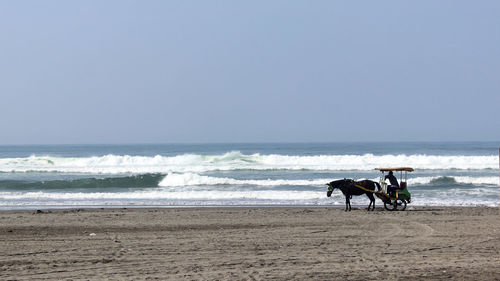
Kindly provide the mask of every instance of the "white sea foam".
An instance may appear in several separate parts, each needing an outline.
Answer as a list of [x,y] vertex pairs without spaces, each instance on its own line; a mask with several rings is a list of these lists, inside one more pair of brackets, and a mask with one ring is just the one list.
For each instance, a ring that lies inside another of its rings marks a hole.
[[332,180],[330,179],[299,180],[289,180],[281,179],[275,180],[271,179],[259,180],[240,180],[226,177],[222,178],[218,177],[203,176],[193,173],[186,173],[182,174],[170,173],[159,183],[159,186],[167,187],[203,185],[245,185],[268,186],[279,186],[283,185],[296,186],[308,186],[323,185]]
[[418,184],[423,185],[430,184],[437,181],[449,179],[451,181],[462,184],[485,185],[499,185],[499,177],[481,177],[459,176],[447,176],[443,177],[439,176],[435,176],[433,177],[420,177],[412,178],[408,179],[408,184],[413,185]]
[[41,191],[35,192],[0,192],[0,203],[4,200],[24,200],[28,199],[43,200],[101,200],[105,199],[114,200],[118,199],[127,200],[142,200],[146,199],[151,200],[209,200],[226,200],[230,199],[235,200],[245,199],[264,200],[299,200],[324,199],[326,192],[304,191],[274,191],[270,190],[258,191],[197,191],[193,190],[181,191],[174,191],[159,189],[154,190],[127,192],[91,192],[87,193],[79,192],[45,192]]
[[[148,190],[120,192],[91,192],[87,193],[77,192],[46,192],[42,191],[32,192],[0,192],[0,209],[5,208],[28,206],[79,206],[83,205],[94,206],[115,206],[126,205],[130,206],[159,205],[197,205],[201,206],[206,205],[257,205],[261,204],[276,205],[290,204],[311,205],[344,205],[344,198],[341,192],[334,192],[330,198],[326,197],[325,191],[286,191],[268,190],[254,191],[208,190],[204,191],[186,190],[174,190],[167,188],[157,188]],[[423,206],[476,206],[480,205],[493,206],[498,206],[498,193],[496,189],[490,188],[477,188],[472,190],[453,190],[441,191],[429,194],[424,192],[412,192],[412,205]],[[366,205],[367,201],[366,196],[354,196],[352,200],[353,204]],[[380,206],[381,202],[377,200],[377,205]]]
[[290,170],[329,170],[333,171],[346,170],[370,170],[383,166],[411,166],[417,169],[443,170],[452,169],[498,169],[498,156],[447,156],[425,155],[375,155],[371,154],[359,155],[327,155],[305,156],[292,156],[271,154],[267,155],[255,154],[247,155],[236,151],[223,154],[217,155],[207,155],[187,154],[175,156],[144,156],[110,155],[95,157],[70,158],[41,156],[33,156],[25,158],[0,158],[0,172],[27,172],[31,171],[44,172],[89,173],[95,174],[99,173],[108,174],[133,173],[165,173],[175,172],[180,173],[187,172],[198,173],[210,171],[253,170],[273,170],[277,169]]
[[[267,186],[321,186],[335,179],[328,178],[314,179],[291,180],[279,179],[247,180],[242,180],[225,177],[216,177],[204,176],[193,173],[170,173],[160,181],[159,186],[166,187],[177,187],[202,185],[206,186],[217,185],[244,185]],[[479,177],[457,176],[443,177],[436,176],[432,177],[424,177],[408,178],[408,185],[426,185],[436,181],[443,180],[464,184],[487,185],[498,185],[499,181],[498,177]],[[371,180],[378,182],[379,178],[372,178]]]

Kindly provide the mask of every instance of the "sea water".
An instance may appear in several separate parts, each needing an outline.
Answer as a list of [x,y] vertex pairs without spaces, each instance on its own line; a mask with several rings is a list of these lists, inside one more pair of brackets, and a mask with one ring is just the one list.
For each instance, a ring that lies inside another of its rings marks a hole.
[[[375,168],[405,166],[413,167],[415,171],[408,174],[407,184],[412,195],[412,206],[498,206],[499,194],[499,163],[498,154],[499,142],[406,142],[388,143],[302,143],[236,144],[87,145],[0,146],[0,209],[71,208],[82,207],[215,206],[279,206],[298,205],[319,206],[344,205],[344,198],[340,191],[335,191],[330,199],[326,195],[326,183],[337,179],[346,178],[379,180],[380,174]],[[353,197],[353,204],[365,205],[369,203],[366,196]]]

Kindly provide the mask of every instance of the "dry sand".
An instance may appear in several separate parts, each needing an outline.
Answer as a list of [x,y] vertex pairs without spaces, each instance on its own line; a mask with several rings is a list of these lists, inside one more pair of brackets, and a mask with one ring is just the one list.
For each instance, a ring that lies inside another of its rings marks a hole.
[[367,212],[363,209],[355,209],[351,212],[344,212],[342,208],[225,208],[56,210],[39,213],[28,211],[0,211],[0,280],[64,279],[81,280],[140,280],[149,279],[172,280],[378,280],[427,280],[438,279],[461,280],[500,280],[500,216],[497,208],[416,208],[402,212],[389,212],[379,208],[374,212]]

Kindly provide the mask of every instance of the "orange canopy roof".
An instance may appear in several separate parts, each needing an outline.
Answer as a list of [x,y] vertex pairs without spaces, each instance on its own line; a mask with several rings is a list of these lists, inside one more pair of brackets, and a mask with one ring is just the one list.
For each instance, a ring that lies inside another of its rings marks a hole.
[[402,171],[413,172],[414,170],[413,168],[409,167],[395,167],[393,168],[376,168],[376,170],[378,170],[382,172],[395,171]]

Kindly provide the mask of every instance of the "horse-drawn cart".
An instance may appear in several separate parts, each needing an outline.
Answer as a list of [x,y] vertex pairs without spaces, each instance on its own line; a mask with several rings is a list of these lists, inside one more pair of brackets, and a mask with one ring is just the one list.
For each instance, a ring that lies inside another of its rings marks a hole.
[[[379,170],[382,174],[379,181],[381,188],[381,190],[377,192],[374,192],[376,196],[384,202],[385,209],[394,211],[399,210],[405,210],[407,203],[411,203],[411,195],[407,187],[407,172],[413,172],[415,169],[408,167],[399,167],[395,168],[376,168],[376,170]],[[388,190],[388,186],[385,180],[386,176],[385,175],[386,172],[400,172],[399,188],[397,188],[393,191]],[[404,179],[403,176],[403,171],[404,173]]]
[[[342,191],[345,197],[346,203],[346,211],[351,210],[350,198],[354,195],[361,195],[366,194],[370,200],[370,204],[368,206],[368,210],[375,210],[375,200],[373,194],[383,201],[385,209],[393,211],[400,210],[405,210],[407,204],[411,202],[411,195],[407,188],[407,172],[412,172],[414,168],[404,167],[398,167],[396,168],[377,168],[382,174],[378,183],[374,181],[368,180],[355,181],[355,180],[346,178],[330,182],[326,184],[328,187],[327,192],[327,196],[330,197],[332,193],[336,188]],[[397,179],[392,175],[392,171],[400,172],[400,180],[398,185]],[[388,186],[384,179],[389,178],[392,184]],[[389,176],[385,176],[385,172],[389,172]],[[404,173],[404,182],[403,179],[403,171]],[[375,188],[379,189],[376,192]]]

